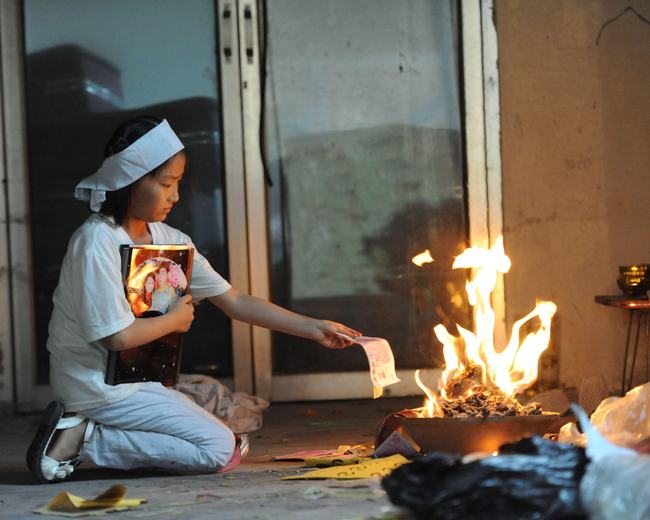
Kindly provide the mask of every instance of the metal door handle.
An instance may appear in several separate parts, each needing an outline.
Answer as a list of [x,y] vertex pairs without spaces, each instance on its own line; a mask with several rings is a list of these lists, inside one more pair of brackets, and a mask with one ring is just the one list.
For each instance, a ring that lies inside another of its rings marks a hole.
[[245,44],[245,51],[248,65],[253,63],[254,53],[253,25],[252,14],[252,9],[250,4],[246,4],[244,7],[244,22]]
[[233,48],[233,24],[232,7],[229,2],[224,4],[222,15],[221,44],[226,62],[230,62],[232,58]]

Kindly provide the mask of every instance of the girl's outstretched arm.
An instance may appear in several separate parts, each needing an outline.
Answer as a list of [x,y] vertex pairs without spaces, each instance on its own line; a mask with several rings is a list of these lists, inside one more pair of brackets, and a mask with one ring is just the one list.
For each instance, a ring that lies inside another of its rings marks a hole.
[[242,294],[231,288],[230,290],[223,294],[209,298],[210,302],[219,308],[231,318],[276,331],[310,339],[328,348],[344,348],[352,344],[336,334],[340,333],[352,337],[360,336],[360,333],[341,324],[327,320],[316,319],[295,313],[272,303],[250,295]]
[[104,346],[110,350],[117,351],[127,350],[141,346],[173,332],[187,332],[194,318],[194,309],[191,303],[191,295],[185,295],[173,304],[165,315],[149,318],[136,318],[133,323],[121,331],[100,340]]

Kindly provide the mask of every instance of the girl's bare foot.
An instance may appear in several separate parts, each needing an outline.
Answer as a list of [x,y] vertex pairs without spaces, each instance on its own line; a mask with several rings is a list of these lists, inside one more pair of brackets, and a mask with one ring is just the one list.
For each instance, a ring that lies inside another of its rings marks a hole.
[[[67,429],[57,430],[47,450],[46,455],[59,462],[69,460],[75,458],[80,452],[88,420],[86,419],[77,425]],[[76,414],[65,414],[64,417],[71,415]]]

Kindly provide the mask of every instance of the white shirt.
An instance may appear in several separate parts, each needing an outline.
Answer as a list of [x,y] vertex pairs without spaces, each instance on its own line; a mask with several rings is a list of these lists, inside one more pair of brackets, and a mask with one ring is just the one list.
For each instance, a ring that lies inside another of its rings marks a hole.
[[[62,265],[58,285],[53,295],[54,308],[50,322],[47,346],[50,353],[50,379],[55,398],[63,402],[67,411],[80,411],[120,401],[139,389],[145,383],[131,383],[112,386],[104,383],[108,350],[97,341],[118,332],[132,324],[135,318],[126,299],[121,273],[120,245],[133,243],[123,228],[116,226],[111,219],[93,214],[77,229],[71,238]],[[213,269],[207,260],[195,248],[190,288],[194,300],[223,294],[231,288],[230,284]],[[178,230],[163,223],[148,223],[154,244],[192,244],[190,237]]]

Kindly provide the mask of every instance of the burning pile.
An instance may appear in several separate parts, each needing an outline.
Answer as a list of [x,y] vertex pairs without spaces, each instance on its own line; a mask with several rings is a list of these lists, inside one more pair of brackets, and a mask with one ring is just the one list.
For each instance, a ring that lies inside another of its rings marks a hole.
[[[514,396],[531,385],[537,378],[539,356],[549,345],[551,320],[557,308],[553,302],[539,302],[533,311],[514,323],[509,343],[498,353],[494,344],[494,331],[495,315],[490,302],[490,296],[496,285],[497,273],[507,273],[511,264],[503,249],[503,240],[500,236],[491,249],[468,248],[454,260],[453,268],[472,268],[472,278],[465,284],[470,304],[474,309],[475,332],[456,325],[460,336],[453,336],[441,323],[434,328],[435,335],[443,345],[445,365],[437,393],[423,384],[417,371],[415,380],[427,397],[424,407],[415,411],[422,417],[472,417],[537,415],[542,413],[540,403],[520,404]],[[528,334],[520,343],[519,338],[523,325],[535,318],[539,319],[540,324],[536,332]]]
[[486,385],[481,383],[481,369],[476,365],[470,365],[466,371],[459,374],[448,381],[445,389],[446,395],[453,398],[445,400],[438,400],[444,415],[458,418],[473,417],[537,415],[542,413],[541,405],[535,401],[524,406],[515,398],[506,394],[500,389],[494,385]]

